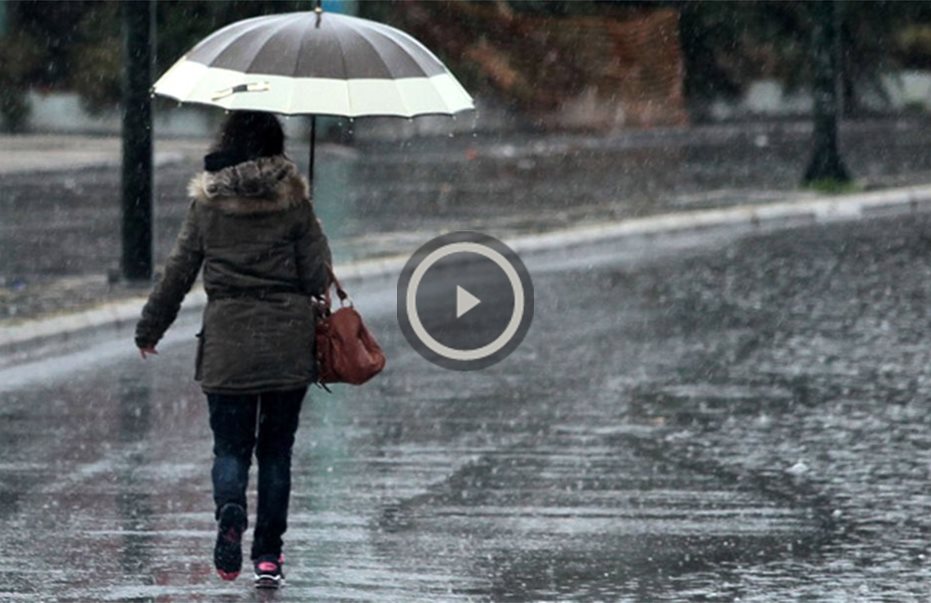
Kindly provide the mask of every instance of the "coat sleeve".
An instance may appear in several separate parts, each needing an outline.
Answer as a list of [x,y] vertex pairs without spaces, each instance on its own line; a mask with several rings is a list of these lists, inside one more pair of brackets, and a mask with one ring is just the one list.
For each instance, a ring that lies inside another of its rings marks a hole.
[[173,248],[166,262],[163,274],[151,293],[142,311],[142,316],[136,326],[135,339],[137,346],[142,347],[154,346],[160,339],[175,319],[185,296],[192,286],[202,265],[204,255],[201,230],[198,221],[195,203],[192,201]]
[[307,201],[301,213],[296,242],[296,265],[302,291],[310,295],[319,296],[324,293],[328,283],[327,273],[325,267],[325,263],[332,265],[332,257],[327,238],[323,232],[321,224],[316,216],[311,203]]

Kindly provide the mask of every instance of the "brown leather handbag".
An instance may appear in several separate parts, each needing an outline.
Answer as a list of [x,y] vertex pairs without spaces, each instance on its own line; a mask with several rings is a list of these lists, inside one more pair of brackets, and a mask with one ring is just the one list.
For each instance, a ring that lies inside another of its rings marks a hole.
[[[330,280],[324,296],[324,308],[316,323],[316,352],[318,368],[318,382],[322,385],[329,383],[345,383],[360,385],[366,382],[384,369],[386,358],[381,348],[363,322],[360,314],[355,310],[351,299],[341,285],[329,265],[325,265]],[[335,311],[331,311],[330,287],[335,288],[341,307]]]

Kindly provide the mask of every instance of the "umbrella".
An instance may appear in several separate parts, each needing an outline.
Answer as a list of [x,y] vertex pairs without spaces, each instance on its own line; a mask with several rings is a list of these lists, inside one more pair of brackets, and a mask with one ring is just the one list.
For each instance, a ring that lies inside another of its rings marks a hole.
[[[324,13],[318,0],[316,8],[310,11],[256,17],[231,24],[205,38],[174,64],[155,84],[154,93],[181,101],[213,105],[229,110],[255,110],[291,115],[303,114],[353,117],[368,116],[389,116],[410,117],[429,114],[452,114],[474,108],[472,98],[436,56],[410,35],[381,23],[341,14]],[[313,174],[316,119],[311,117],[309,179]]]

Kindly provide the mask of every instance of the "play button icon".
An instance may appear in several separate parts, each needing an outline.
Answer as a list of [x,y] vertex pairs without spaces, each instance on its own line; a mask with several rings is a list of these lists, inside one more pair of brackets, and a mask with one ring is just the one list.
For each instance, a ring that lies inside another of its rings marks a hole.
[[456,289],[456,317],[457,319],[482,302],[479,299],[457,284]]
[[431,240],[416,251],[402,270],[398,285],[398,320],[405,337],[423,357],[443,367],[458,370],[473,370],[489,366],[502,360],[519,345],[529,328],[533,314],[533,288],[529,274],[520,258],[502,242],[482,233],[462,231],[447,234]]

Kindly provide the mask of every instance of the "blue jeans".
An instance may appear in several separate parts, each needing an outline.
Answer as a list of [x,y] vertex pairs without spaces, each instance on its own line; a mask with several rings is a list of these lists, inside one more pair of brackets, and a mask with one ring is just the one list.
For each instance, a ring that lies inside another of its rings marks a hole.
[[216,519],[222,506],[228,503],[236,503],[246,509],[246,491],[253,450],[258,462],[258,484],[257,511],[251,555],[253,560],[263,555],[280,555],[282,546],[282,536],[286,530],[291,481],[290,476],[292,449],[298,424],[301,407],[307,388],[292,391],[264,393],[253,395],[231,395],[207,394],[211,427],[214,437],[214,460],[212,474]]

